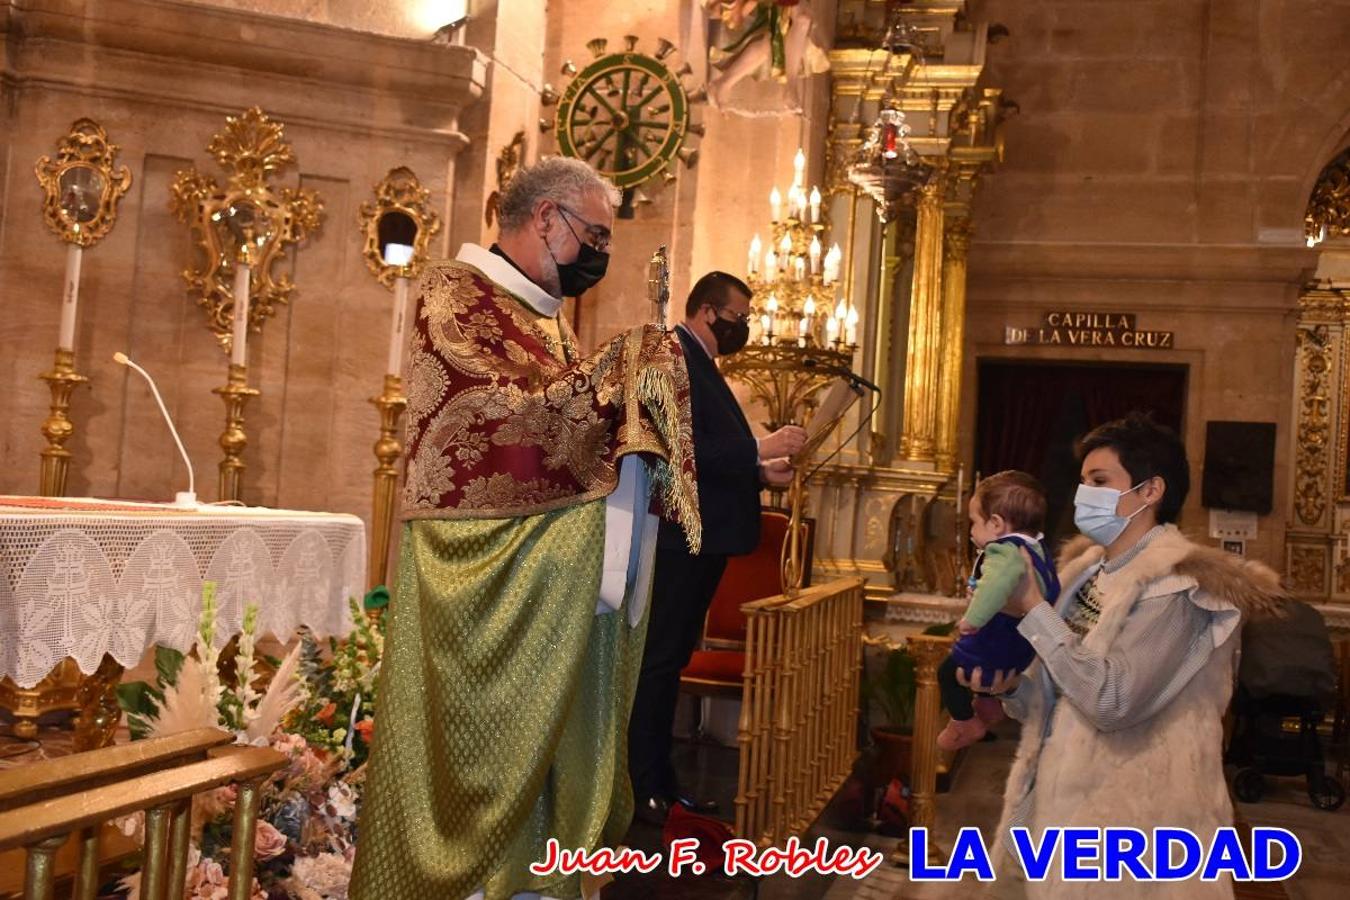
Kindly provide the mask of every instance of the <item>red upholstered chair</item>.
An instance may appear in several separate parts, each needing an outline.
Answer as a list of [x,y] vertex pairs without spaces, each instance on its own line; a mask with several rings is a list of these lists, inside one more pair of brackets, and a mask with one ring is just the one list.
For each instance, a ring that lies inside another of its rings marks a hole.
[[[712,601],[705,624],[703,648],[695,651],[688,666],[681,672],[681,690],[697,696],[741,696],[747,623],[740,607],[745,603],[782,594],[781,553],[788,532],[789,516],[779,510],[762,510],[760,543],[750,555],[731,557]],[[803,584],[810,584],[811,569],[813,522],[808,518],[801,524],[805,531]]]

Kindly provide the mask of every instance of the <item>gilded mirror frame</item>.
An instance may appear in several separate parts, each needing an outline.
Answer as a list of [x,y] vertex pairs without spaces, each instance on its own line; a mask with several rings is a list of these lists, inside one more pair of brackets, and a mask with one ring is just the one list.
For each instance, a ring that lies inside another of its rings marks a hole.
[[[106,236],[114,226],[117,216],[117,205],[132,183],[132,174],[126,166],[116,167],[116,157],[120,148],[109,141],[105,129],[92,119],[80,118],[73,123],[69,132],[59,140],[56,159],[43,155],[35,165],[35,175],[44,192],[43,217],[49,229],[65,242],[88,248]],[[65,203],[71,199],[70,192],[63,184],[67,176],[82,170],[95,173],[100,180],[94,191],[98,197],[90,217],[83,221],[67,214]]]
[[[391,290],[397,277],[415,278],[428,258],[431,239],[440,231],[440,219],[430,205],[430,192],[422,186],[414,172],[409,168],[401,166],[389,170],[384,179],[375,186],[375,199],[362,204],[359,209],[360,228],[365,237],[364,256],[367,266],[381,284]],[[405,266],[387,264],[381,250],[380,220],[390,214],[407,216],[415,225],[415,234],[412,240],[413,256]]]

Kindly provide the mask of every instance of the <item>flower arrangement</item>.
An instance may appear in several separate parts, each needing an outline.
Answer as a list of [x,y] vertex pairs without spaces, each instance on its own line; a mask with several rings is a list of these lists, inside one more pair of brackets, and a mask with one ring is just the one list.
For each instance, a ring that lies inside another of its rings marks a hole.
[[[382,622],[370,620],[356,599],[350,602],[354,628],[345,640],[329,639],[325,648],[306,629],[285,659],[260,661],[256,652],[257,607],[246,608],[232,676],[221,682],[215,638],[217,609],[214,584],[204,585],[202,613],[195,646],[189,655],[159,647],[156,656],[157,683],[124,683],[118,693],[134,740],[210,725],[235,732],[237,742],[272,746],[291,760],[264,785],[254,844],[253,900],[345,900],[355,852],[356,824],[367,756],[374,727],[375,682],[383,649]],[[193,798],[193,834],[185,896],[194,900],[223,900],[226,895],[236,790],[227,786]],[[140,898],[140,873],[122,879],[121,886],[130,898]],[[387,604],[387,593],[380,587],[365,599],[368,608]],[[263,662],[276,667],[267,689],[261,690]],[[129,834],[140,828],[138,819],[123,823]]]

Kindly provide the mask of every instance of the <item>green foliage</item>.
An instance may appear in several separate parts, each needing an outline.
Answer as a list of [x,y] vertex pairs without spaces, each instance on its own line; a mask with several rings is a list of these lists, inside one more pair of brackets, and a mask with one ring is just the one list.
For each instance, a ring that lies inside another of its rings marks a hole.
[[182,652],[157,645],[155,652],[156,683],[152,685],[142,681],[121,683],[116,689],[119,706],[126,713],[129,731],[133,741],[147,737],[150,727],[149,722],[157,713],[164,701],[164,688],[176,682],[186,656]]
[[307,699],[287,718],[286,729],[305,738],[310,746],[323,749],[342,758],[350,768],[359,767],[367,757],[375,718],[377,675],[384,645],[383,616],[373,624],[354,597],[350,602],[353,630],[343,642],[331,637],[327,643],[327,661],[320,645],[307,630],[302,632],[299,670],[308,687]]
[[864,682],[864,696],[881,710],[891,728],[906,732],[912,731],[917,693],[917,670],[915,657],[904,647],[887,652],[882,669]]
[[185,659],[185,654],[174,649],[156,645],[155,664],[160,686],[176,683],[180,671]]
[[162,692],[141,681],[119,684],[116,689],[118,704],[127,715],[128,726],[132,740],[139,740],[147,736],[149,729],[147,719],[155,713],[163,699]]

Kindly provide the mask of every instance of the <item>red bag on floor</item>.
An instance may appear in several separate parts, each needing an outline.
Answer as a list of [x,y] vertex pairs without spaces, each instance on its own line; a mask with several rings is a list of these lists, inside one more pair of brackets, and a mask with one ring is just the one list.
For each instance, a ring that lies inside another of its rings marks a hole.
[[898,777],[890,782],[878,806],[877,816],[880,822],[880,829],[883,834],[892,835],[903,835],[907,833],[911,812],[910,791]]
[[667,852],[676,839],[697,839],[699,843],[696,853],[697,859],[705,866],[708,873],[721,873],[724,857],[723,846],[735,836],[730,828],[721,820],[689,811],[682,804],[674,803],[671,807],[662,832],[663,842]]

